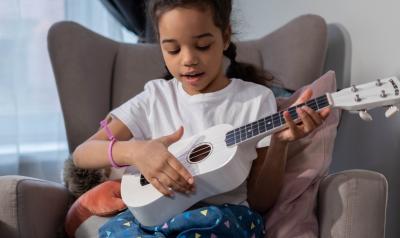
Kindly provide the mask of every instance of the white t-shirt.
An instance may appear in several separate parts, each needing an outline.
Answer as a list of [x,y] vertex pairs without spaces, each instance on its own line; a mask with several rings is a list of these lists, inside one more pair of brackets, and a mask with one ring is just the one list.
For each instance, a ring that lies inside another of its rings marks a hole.
[[[264,86],[238,79],[233,78],[229,84],[224,88],[215,92],[192,95],[190,95],[183,89],[182,84],[179,80],[174,78],[170,80],[160,79],[151,80],[145,84],[144,91],[129,100],[112,111],[111,115],[121,120],[129,129],[136,139],[142,140],[155,139],[162,136],[168,135],[178,130],[181,125],[184,127],[184,133],[182,139],[200,133],[206,129],[219,124],[230,124],[236,128],[270,115],[276,112],[277,108],[275,98],[271,90]],[[228,203],[237,204],[246,203],[247,195],[247,183],[245,182],[234,190],[205,200],[205,202],[216,204]],[[267,137],[258,143],[257,147],[264,147],[269,145],[270,137]]]

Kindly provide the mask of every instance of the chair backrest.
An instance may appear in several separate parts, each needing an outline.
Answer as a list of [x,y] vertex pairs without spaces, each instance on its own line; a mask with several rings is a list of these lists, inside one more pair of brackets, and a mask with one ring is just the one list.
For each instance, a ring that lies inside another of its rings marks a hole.
[[[70,151],[71,152],[98,129],[99,121],[103,119],[111,109],[119,105],[143,90],[144,84],[149,80],[161,77],[165,70],[160,50],[158,45],[144,44],[129,44],[116,42],[95,33],[74,22],[60,22],[53,25],[49,31],[48,38],[48,47],[62,108]],[[237,42],[238,54],[238,61],[250,63],[267,70],[274,75],[274,82],[288,89],[294,90],[313,81],[321,75],[324,66],[327,47],[327,25],[321,17],[314,15],[304,15],[296,18],[278,29],[259,39]]]

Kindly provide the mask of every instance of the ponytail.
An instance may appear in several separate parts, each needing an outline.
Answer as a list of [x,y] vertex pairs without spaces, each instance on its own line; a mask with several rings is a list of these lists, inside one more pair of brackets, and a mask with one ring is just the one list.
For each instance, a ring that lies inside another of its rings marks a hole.
[[228,47],[224,52],[224,55],[229,58],[231,62],[227,70],[226,75],[229,78],[238,78],[242,80],[259,84],[266,86],[273,78],[273,75],[269,72],[265,70],[260,69],[251,64],[239,62],[236,61],[236,45],[231,41]]

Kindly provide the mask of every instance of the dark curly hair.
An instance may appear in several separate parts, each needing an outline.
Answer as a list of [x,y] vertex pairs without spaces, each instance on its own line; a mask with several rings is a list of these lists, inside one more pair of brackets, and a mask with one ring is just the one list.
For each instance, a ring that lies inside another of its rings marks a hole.
[[[230,26],[230,22],[232,9],[232,0],[150,0],[147,7],[150,18],[152,19],[154,31],[157,37],[159,37],[158,26],[158,22],[161,15],[167,11],[177,7],[192,7],[199,8],[203,10],[208,9],[212,10],[215,25],[223,32]],[[243,80],[263,85],[265,85],[274,78],[271,73],[265,70],[260,69],[251,64],[236,61],[236,45],[231,41],[229,47],[224,51],[224,55],[229,58],[231,62],[226,72],[226,76],[230,78],[239,78]],[[167,67],[165,67],[167,72],[163,77],[168,80],[173,78]]]

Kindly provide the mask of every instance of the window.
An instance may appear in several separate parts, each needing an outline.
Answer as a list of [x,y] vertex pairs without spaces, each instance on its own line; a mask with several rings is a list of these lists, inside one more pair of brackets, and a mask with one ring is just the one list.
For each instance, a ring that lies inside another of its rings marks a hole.
[[63,162],[68,156],[68,150],[63,119],[56,89],[55,82],[47,50],[47,31],[53,23],[63,20],[73,20],[101,34],[118,41],[136,42],[137,38],[125,29],[110,15],[99,1],[63,0],[1,0],[0,5],[0,51],[2,56],[0,59],[0,175],[17,174],[35,177],[60,182]]

